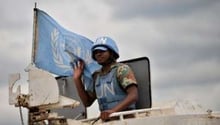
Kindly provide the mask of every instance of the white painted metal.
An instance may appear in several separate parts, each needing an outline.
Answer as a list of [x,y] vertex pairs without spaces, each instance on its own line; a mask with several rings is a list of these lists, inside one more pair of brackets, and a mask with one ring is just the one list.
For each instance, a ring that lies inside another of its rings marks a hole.
[[20,80],[20,74],[18,73],[14,74],[10,74],[9,77],[9,82],[8,80],[9,84],[9,103],[10,105],[14,105],[18,103],[17,98],[21,90],[20,91],[20,86],[18,86],[18,89],[17,87],[16,92],[13,92],[14,84],[15,86],[16,81]]
[[[220,116],[219,118],[220,113],[218,113],[215,115],[210,115],[207,113],[204,114],[200,113],[198,114],[184,114],[178,115],[172,114],[174,115],[168,115],[162,114],[160,115],[158,114],[154,116],[147,116],[137,117],[129,119],[122,119],[108,122],[96,121],[98,122],[93,125],[220,125]],[[94,121],[92,120],[90,121],[84,122],[78,125],[90,124]],[[77,125],[75,124],[69,123],[71,124],[69,125]],[[162,108],[161,111],[163,110]]]
[[32,65],[28,66],[30,67],[27,67],[26,71],[28,71],[29,77],[29,96],[30,94],[29,101],[29,107],[33,107],[37,106],[50,104],[57,103],[58,103],[59,99],[59,92],[57,83],[55,78],[49,73],[43,70],[37,68]]
[[188,114],[190,115],[173,115],[159,116],[149,117],[137,118],[124,120],[108,122],[104,123],[99,123],[96,125],[219,125],[220,123],[220,119],[218,118],[209,118],[207,114],[202,114],[192,115]]
[[[123,112],[114,113],[110,116],[116,116],[120,117],[120,119],[115,121],[103,122],[100,120],[94,123],[94,125],[220,125],[220,114],[219,112],[213,113],[210,111],[208,112],[201,110],[200,106],[198,109],[197,105],[192,105],[190,106],[191,103],[187,102],[183,102],[183,103],[178,102],[173,104],[176,104],[174,105],[170,105],[170,108],[169,106],[145,109],[136,110]],[[95,119],[96,118],[92,118],[90,119],[82,120],[80,125],[84,125],[93,123]],[[124,115],[129,115],[127,114],[132,114],[136,117],[128,119],[123,118]],[[68,125],[77,125],[70,122],[70,124]]]
[[58,103],[47,105],[42,105],[37,107],[42,110],[49,109],[59,109],[67,107],[70,108],[74,108],[78,106],[79,106],[80,102],[70,98],[63,96],[59,96],[59,100]]

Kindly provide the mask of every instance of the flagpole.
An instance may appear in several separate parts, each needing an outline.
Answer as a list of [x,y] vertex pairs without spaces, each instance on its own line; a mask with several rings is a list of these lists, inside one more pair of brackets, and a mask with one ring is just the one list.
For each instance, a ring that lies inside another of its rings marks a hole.
[[37,4],[35,1],[35,6],[33,10],[34,10],[33,25],[33,33],[32,48],[31,63],[33,65],[35,61],[36,52],[37,50],[36,51],[37,47],[38,38],[37,35],[38,37],[38,33],[37,30],[38,32],[37,23],[38,23],[37,20]]

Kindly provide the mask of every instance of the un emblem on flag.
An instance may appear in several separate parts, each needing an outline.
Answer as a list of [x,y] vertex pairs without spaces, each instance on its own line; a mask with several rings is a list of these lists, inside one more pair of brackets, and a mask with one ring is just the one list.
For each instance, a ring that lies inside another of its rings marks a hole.
[[59,37],[61,36],[59,32],[55,27],[54,29],[51,33],[51,43],[52,49],[53,59],[56,65],[61,68],[65,70],[70,70],[71,67],[69,65],[65,65],[64,63],[65,57],[64,52],[65,44],[64,40],[63,40]]

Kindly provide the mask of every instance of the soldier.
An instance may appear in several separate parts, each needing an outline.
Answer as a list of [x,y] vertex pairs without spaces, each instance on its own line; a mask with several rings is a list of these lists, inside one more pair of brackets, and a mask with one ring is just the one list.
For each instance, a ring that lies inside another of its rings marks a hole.
[[73,79],[77,89],[80,97],[83,103],[86,107],[90,106],[96,98],[98,101],[100,112],[100,118],[105,121],[105,120],[109,120],[109,115],[114,112],[125,111],[135,109],[135,103],[138,101],[137,83],[133,72],[128,65],[117,62],[117,60],[119,57],[119,51],[115,41],[108,37],[105,36],[97,38],[93,45],[91,50],[92,52],[92,57],[97,63],[101,65],[101,68],[95,72],[93,74],[94,87],[88,91],[85,90],[81,79],[84,67],[84,61],[79,61],[78,65],[74,67],[74,72]]

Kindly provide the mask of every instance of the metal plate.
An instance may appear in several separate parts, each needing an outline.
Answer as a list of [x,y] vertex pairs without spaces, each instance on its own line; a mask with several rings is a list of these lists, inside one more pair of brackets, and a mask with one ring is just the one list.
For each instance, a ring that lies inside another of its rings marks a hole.
[[139,109],[146,108],[150,108],[152,106],[151,93],[151,87],[150,70],[150,63],[148,58],[146,57],[139,57],[141,58],[137,58],[129,60],[122,61],[120,62],[128,64],[131,67],[134,73],[138,83],[138,89],[139,99],[136,105],[136,108]]
[[58,83],[60,95],[62,95],[76,100],[80,102],[80,106],[77,107],[73,109],[66,108],[62,109],[54,110],[59,113],[58,114],[63,116],[67,118],[78,119],[82,119],[86,118],[86,109],[83,105],[81,101],[79,96],[78,95],[75,85],[73,82],[72,77],[58,77],[56,78]]

